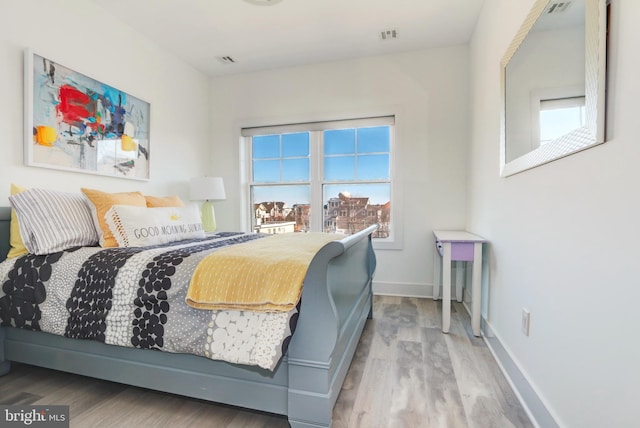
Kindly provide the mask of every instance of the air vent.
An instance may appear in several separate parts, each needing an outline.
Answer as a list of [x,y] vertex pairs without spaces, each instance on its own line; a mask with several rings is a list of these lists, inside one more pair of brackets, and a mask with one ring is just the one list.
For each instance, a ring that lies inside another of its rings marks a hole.
[[228,56],[224,56],[220,57],[217,57],[217,58],[221,63],[226,64],[231,64],[235,63],[235,61],[232,57]]
[[572,1],[568,0],[566,1],[552,1],[547,8],[546,13],[549,14],[556,14],[561,13],[567,10],[567,8],[571,5]]
[[383,40],[388,40],[397,39],[398,37],[398,30],[396,29],[388,29],[380,32],[380,39]]

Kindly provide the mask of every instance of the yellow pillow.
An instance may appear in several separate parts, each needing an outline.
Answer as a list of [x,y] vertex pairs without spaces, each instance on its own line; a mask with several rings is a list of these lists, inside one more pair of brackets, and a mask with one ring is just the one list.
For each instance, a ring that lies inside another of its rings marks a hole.
[[179,207],[184,206],[183,201],[177,196],[158,197],[145,195],[146,202],[146,206],[151,208],[152,207]]
[[94,220],[99,237],[99,242],[102,247],[118,247],[118,244],[109,227],[105,219],[106,212],[114,205],[124,205],[146,207],[146,200],[142,193],[137,192],[108,193],[97,190],[81,188],[81,190],[91,203],[91,207]]
[[[11,247],[7,255],[7,258],[11,258],[20,256],[29,253],[24,244],[20,233],[19,224],[16,212],[12,207],[11,211],[10,230],[10,245]],[[22,192],[28,189],[16,185],[12,183],[10,189],[10,195],[14,195]]]

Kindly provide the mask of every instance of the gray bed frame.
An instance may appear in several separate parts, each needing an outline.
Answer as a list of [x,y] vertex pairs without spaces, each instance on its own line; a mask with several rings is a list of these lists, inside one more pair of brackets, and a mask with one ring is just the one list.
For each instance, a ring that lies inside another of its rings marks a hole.
[[[340,391],[367,318],[372,317],[372,279],[376,264],[370,236],[377,227],[373,226],[363,231],[327,245],[313,259],[304,283],[300,316],[287,353],[273,372],[256,367],[237,365],[196,356],[114,346],[92,341],[71,339],[46,333],[7,327],[0,327],[0,376],[9,373],[11,361],[59,370],[215,402],[239,406],[288,416],[289,423],[293,427],[331,427],[333,407]],[[0,260],[5,258],[9,247],[10,208],[0,206]]]

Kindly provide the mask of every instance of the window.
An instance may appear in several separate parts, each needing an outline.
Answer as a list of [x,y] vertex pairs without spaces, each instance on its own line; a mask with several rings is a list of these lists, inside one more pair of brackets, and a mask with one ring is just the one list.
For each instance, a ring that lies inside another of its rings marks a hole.
[[584,86],[569,86],[535,89],[531,91],[531,150],[535,150],[542,146],[557,140],[585,126],[586,122],[586,116]]
[[[395,228],[393,224],[393,206],[392,159],[395,118],[391,116],[373,118],[253,128],[246,128],[242,130],[247,190],[247,213],[251,213],[250,226],[254,231],[297,232],[320,231],[353,234],[373,224],[379,226],[374,236],[379,241],[393,241]],[[285,223],[293,227],[273,227]]]
[[585,126],[585,96],[544,100],[540,100],[540,116],[539,120],[540,128],[540,145],[546,144],[559,138],[569,133],[574,130]]

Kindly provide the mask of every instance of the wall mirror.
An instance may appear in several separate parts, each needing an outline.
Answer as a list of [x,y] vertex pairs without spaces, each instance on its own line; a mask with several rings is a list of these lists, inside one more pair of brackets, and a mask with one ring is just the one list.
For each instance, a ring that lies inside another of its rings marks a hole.
[[604,142],[604,121],[606,54],[606,0],[536,0],[531,10],[501,61],[502,110],[501,137],[501,176],[509,176],[546,163]]

